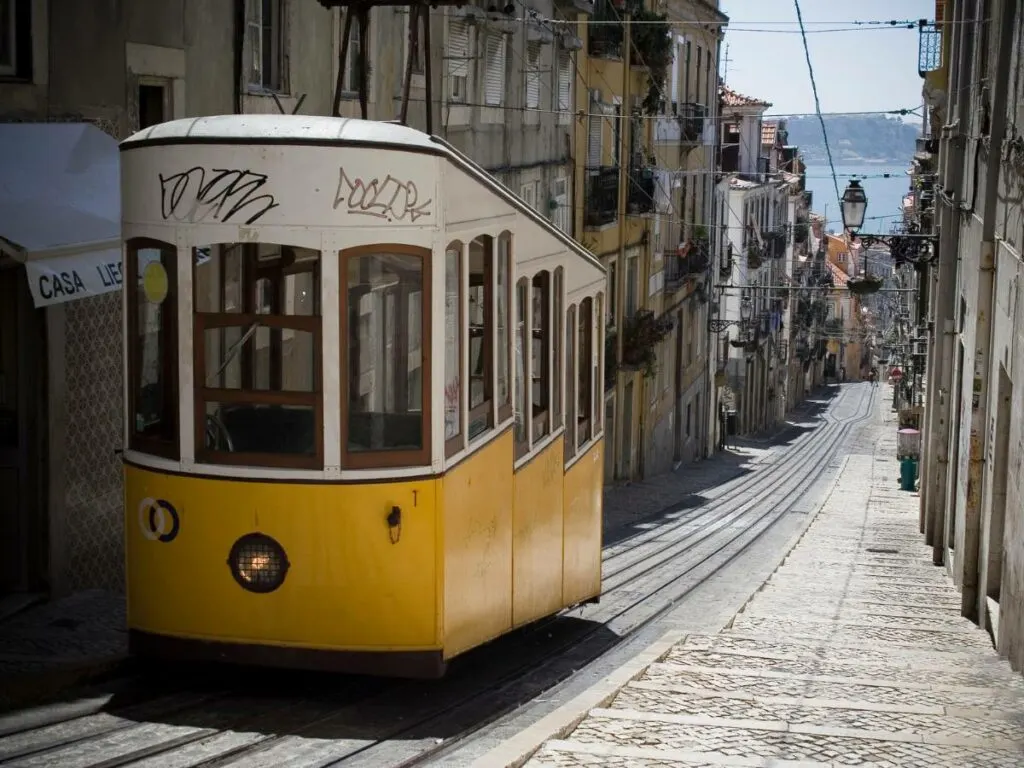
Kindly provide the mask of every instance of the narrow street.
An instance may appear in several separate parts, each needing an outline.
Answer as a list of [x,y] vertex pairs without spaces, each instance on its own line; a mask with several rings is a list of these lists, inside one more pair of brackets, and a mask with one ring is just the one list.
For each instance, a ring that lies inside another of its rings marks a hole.
[[769,575],[818,508],[846,454],[863,439],[866,426],[885,407],[876,389],[859,384],[828,388],[797,412],[782,432],[684,472],[607,493],[602,601],[535,623],[460,658],[442,681],[410,682],[241,668],[169,668],[138,672],[61,702],[0,717],[0,765],[81,768],[234,766],[261,767],[389,766],[466,760],[494,746],[510,730],[526,728],[579,686],[609,674],[634,647],[671,629],[712,633],[720,629]]

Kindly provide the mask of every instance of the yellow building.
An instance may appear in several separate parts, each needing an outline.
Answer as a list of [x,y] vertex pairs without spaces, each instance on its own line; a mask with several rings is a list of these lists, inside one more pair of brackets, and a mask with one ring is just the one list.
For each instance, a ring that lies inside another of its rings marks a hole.
[[[712,2],[693,3],[671,2],[657,14],[639,4],[620,6],[599,0],[592,19],[579,22],[584,45],[579,57],[575,143],[575,237],[603,260],[608,271],[605,398],[606,428],[606,479],[631,479],[669,470],[674,462],[701,457],[708,449],[707,320],[706,316],[707,240],[714,161],[714,119],[717,115],[718,49],[725,18]],[[628,45],[632,67],[623,65]]]
[[827,237],[827,262],[833,274],[835,289],[830,296],[829,319],[839,319],[842,323],[842,339],[829,341],[828,352],[836,356],[836,369],[838,374],[840,367],[845,367],[847,381],[861,381],[862,343],[860,339],[862,334],[861,301],[857,296],[846,289],[848,279],[858,273],[857,266],[860,258],[859,247],[851,244],[845,236],[830,234]]

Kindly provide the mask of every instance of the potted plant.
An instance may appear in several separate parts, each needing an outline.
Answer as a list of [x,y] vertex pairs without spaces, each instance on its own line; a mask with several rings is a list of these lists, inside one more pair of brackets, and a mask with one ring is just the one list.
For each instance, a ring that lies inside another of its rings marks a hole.
[[855,295],[868,295],[873,294],[880,290],[884,282],[883,278],[877,276],[865,274],[861,276],[849,278],[847,282],[847,288],[849,292]]
[[657,361],[656,348],[671,332],[673,325],[670,316],[656,318],[651,310],[639,310],[625,322],[621,368],[642,371],[645,377],[651,378],[656,374],[655,365]]

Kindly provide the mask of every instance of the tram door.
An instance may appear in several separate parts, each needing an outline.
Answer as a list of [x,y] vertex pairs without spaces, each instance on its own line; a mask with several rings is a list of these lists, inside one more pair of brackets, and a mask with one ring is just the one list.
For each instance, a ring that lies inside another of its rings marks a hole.
[[30,409],[36,408],[42,416],[41,402],[46,390],[38,378],[37,356],[44,347],[41,328],[42,313],[33,308],[24,269],[19,265],[4,265],[0,257],[0,490],[0,599],[38,587],[45,571],[45,512],[37,483],[40,473],[33,470],[46,428],[44,419],[30,418]]

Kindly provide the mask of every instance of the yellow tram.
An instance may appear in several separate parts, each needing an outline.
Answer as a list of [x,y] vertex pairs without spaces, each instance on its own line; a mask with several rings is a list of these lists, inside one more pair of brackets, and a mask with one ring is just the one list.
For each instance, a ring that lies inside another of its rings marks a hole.
[[207,659],[408,676],[440,676],[448,659],[520,626],[599,596],[601,583],[603,270],[599,261],[445,141],[397,124],[326,117],[247,115],[180,120],[150,127],[121,143],[125,294],[125,490],[128,614],[131,648],[141,656]]

